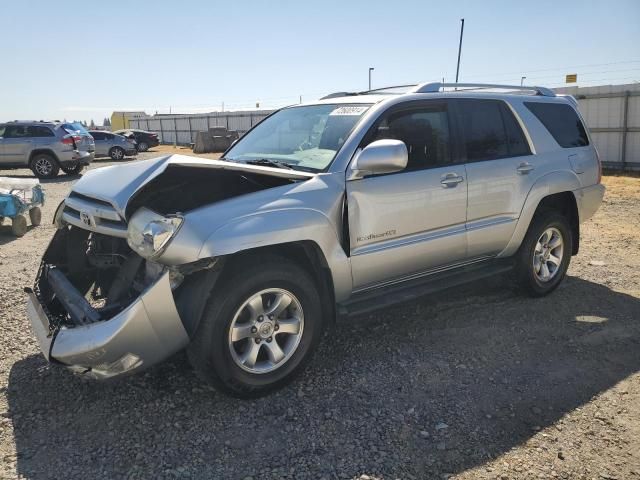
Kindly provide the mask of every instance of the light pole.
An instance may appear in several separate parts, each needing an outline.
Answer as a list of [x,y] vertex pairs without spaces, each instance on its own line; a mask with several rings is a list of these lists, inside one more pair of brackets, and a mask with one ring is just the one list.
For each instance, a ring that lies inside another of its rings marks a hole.
[[371,80],[371,74],[374,69],[374,67],[369,67],[368,72],[368,89],[371,90],[372,83]]
[[457,63],[456,76],[455,82],[458,83],[461,54],[462,43],[463,39],[464,23],[464,18],[462,18],[461,21],[461,27],[460,34],[459,47]]
[[522,76],[521,79],[521,86],[523,86],[524,81],[527,77],[526,76]]

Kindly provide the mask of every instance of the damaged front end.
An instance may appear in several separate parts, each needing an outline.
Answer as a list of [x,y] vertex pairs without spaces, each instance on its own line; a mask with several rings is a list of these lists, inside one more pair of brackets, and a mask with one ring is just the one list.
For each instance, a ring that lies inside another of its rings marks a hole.
[[173,293],[185,276],[176,269],[172,269],[145,259],[132,251],[124,239],[84,230],[68,224],[57,230],[43,258],[33,290],[29,290],[28,314],[44,355],[50,361],[59,363],[93,378],[104,379],[136,371],[159,362],[186,346],[189,341],[189,336],[181,319]]
[[[240,216],[250,214],[263,203],[277,202],[282,194],[313,175],[280,169],[202,160],[178,155],[164,158],[93,170],[83,176],[57,210],[54,222],[58,229],[45,253],[33,288],[28,290],[28,314],[44,355],[48,359],[91,377],[103,379],[134,372],[159,362],[186,346],[193,335],[225,260],[225,254],[202,253],[205,242],[220,226]],[[270,198],[232,203],[235,198],[264,194],[269,190],[274,192]]]

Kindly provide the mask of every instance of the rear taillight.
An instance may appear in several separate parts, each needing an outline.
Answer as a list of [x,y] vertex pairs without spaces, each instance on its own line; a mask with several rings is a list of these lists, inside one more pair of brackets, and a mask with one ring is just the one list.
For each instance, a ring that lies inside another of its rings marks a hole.
[[80,136],[76,136],[68,135],[69,136],[65,136],[62,140],[62,143],[66,145],[70,145],[74,146],[75,149],[76,147],[76,142],[80,142],[81,138]]
[[598,171],[597,182],[598,184],[601,183],[602,175],[602,163],[599,155],[597,149],[595,149],[595,154],[597,162]]

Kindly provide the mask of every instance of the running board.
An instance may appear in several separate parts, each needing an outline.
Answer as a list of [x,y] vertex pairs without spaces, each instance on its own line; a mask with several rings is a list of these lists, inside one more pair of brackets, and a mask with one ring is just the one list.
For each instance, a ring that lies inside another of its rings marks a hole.
[[338,304],[338,312],[340,316],[352,316],[367,313],[401,303],[407,302],[426,295],[464,284],[474,282],[489,277],[507,272],[513,269],[513,262],[509,259],[503,260],[493,260],[432,274],[416,279],[410,280],[397,284],[370,289],[353,295],[345,302]]

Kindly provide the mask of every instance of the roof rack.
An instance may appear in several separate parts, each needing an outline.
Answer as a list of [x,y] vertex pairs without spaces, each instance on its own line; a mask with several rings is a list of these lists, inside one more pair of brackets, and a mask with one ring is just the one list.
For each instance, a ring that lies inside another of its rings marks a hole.
[[379,88],[374,89],[355,92],[336,92],[332,93],[320,98],[320,100],[328,99],[332,98],[350,96],[354,96],[370,94],[398,88],[416,87],[416,84],[405,84],[401,85],[386,86]]
[[449,83],[433,82],[431,83],[423,83],[416,86],[412,91],[412,93],[437,93],[444,88],[458,88],[481,89],[503,89],[510,90],[533,91],[538,95],[552,97],[556,96],[554,92],[548,88],[536,86],[523,86],[505,85],[493,84],[471,83]]
[[335,92],[330,94],[329,94],[320,98],[320,100],[322,100],[340,97],[351,96],[355,96],[359,94],[356,92]]

